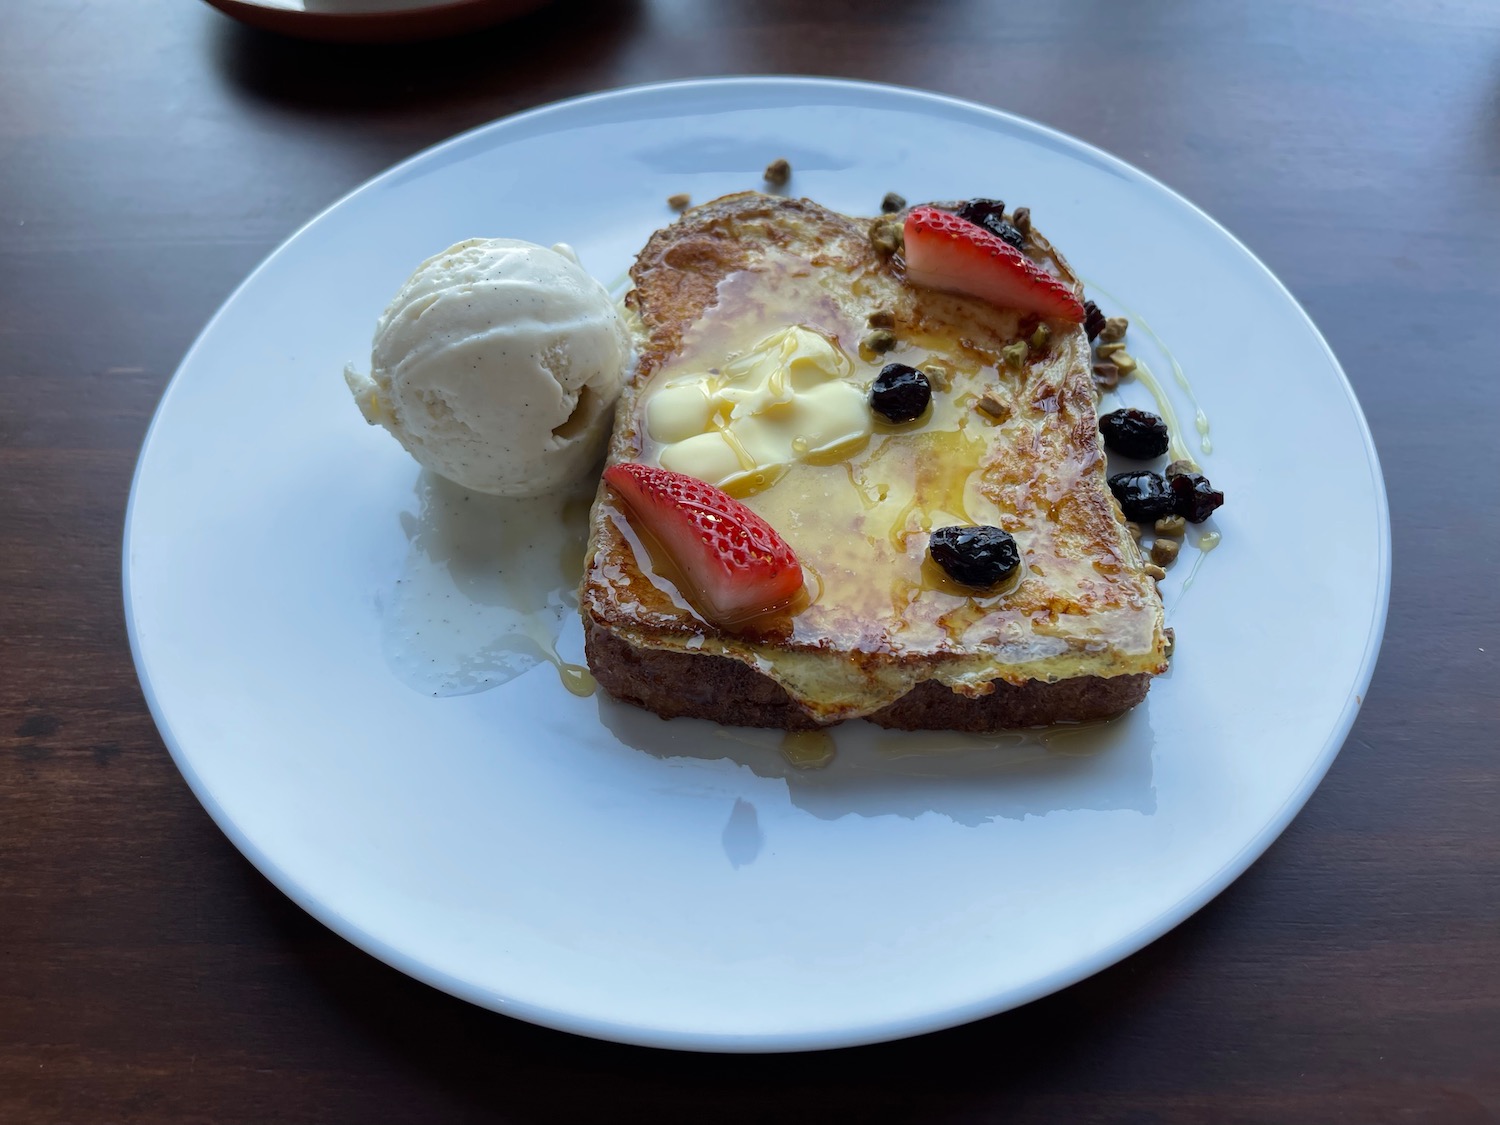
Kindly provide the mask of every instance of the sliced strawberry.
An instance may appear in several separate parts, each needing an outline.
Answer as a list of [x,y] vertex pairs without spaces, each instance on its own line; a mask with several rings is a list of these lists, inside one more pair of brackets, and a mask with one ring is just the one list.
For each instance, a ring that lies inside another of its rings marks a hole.
[[953,213],[924,205],[911,208],[904,225],[906,279],[918,285],[974,296],[995,305],[1080,324],[1086,318],[1083,306],[1071,287],[1046,272],[1023,253],[985,229]]
[[789,603],[803,585],[803,573],[794,554],[777,532],[751,509],[722,490],[685,474],[635,463],[609,465],[603,477],[623,498],[635,523],[665,551],[692,589],[683,591],[708,620],[718,625],[731,626]]

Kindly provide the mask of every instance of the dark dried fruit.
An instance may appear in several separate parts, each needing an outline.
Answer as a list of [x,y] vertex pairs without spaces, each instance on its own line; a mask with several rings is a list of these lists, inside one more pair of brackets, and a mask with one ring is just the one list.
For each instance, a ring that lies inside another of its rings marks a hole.
[[1103,415],[1099,420],[1099,427],[1107,448],[1126,457],[1142,460],[1147,460],[1163,455],[1169,447],[1169,433],[1165,422],[1157,414],[1134,408],[1121,408]]
[[1175,510],[1174,494],[1161,474],[1150,471],[1136,471],[1116,474],[1108,478],[1109,487],[1121,506],[1128,520],[1139,522],[1151,522],[1160,517],[1173,514]]
[[976,199],[965,203],[958,209],[957,214],[968,221],[980,226],[1009,244],[1017,250],[1024,249],[1026,239],[1022,232],[1004,219],[1004,203],[998,200]]
[[1209,518],[1224,502],[1224,493],[1213,488],[1207,478],[1198,473],[1181,473],[1174,476],[1167,482],[1174,501],[1173,511],[1190,522],[1197,524]]
[[1024,250],[1026,242],[1025,238],[1018,229],[1003,220],[987,219],[980,225],[1013,247],[1018,250]]
[[981,224],[984,217],[991,216],[1003,218],[1005,204],[999,200],[976,198],[957,205],[956,212],[960,217],[977,224]]
[[1084,325],[1088,340],[1092,343],[1105,327],[1107,319],[1096,303],[1087,299],[1084,304],[1085,314]]
[[934,530],[929,540],[929,555],[956,582],[980,590],[989,589],[1012,575],[1020,564],[1020,555],[1016,542],[1010,534],[994,526],[949,526]]
[[931,399],[931,388],[927,376],[921,371],[903,363],[891,363],[884,367],[872,386],[870,398],[872,409],[890,422],[899,424],[915,420],[926,411]]
[[905,198],[894,192],[887,192],[881,201],[881,213],[891,214],[904,210],[907,205]]

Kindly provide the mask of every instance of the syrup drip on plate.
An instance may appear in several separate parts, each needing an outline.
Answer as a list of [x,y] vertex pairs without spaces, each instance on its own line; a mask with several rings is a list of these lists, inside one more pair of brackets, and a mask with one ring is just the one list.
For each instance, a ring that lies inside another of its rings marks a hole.
[[[1128,404],[1121,392],[1133,381],[1138,382],[1150,393],[1158,413],[1168,427],[1170,444],[1167,458],[1193,460],[1186,446],[1186,432],[1180,423],[1167,389],[1133,346],[1128,349],[1138,365],[1130,378],[1122,379],[1118,389],[1103,392],[1099,412]],[[1129,318],[1131,333],[1138,333],[1149,341],[1170,366],[1175,382],[1186,397],[1191,408],[1201,454],[1205,457],[1213,453],[1210,422],[1178,360],[1165,343],[1137,312],[1123,305],[1114,296],[1093,283],[1087,282],[1089,290],[1105,297]],[[1184,541],[1197,549],[1179,592],[1179,598],[1192,587],[1206,558],[1221,542],[1221,533],[1213,530],[1193,529]],[[1170,621],[1175,604],[1169,601],[1167,616]]]
[[565,626],[577,620],[577,584],[582,571],[592,487],[521,501],[469,492],[433,474],[424,472],[418,482],[419,513],[402,515],[410,544],[403,572],[383,601],[383,649],[396,676],[413,689],[435,696],[465,695],[501,685],[543,662],[554,665],[565,689],[578,696],[592,695],[596,684],[586,666],[564,659],[558,648]]
[[817,769],[825,767],[833,760],[836,750],[834,739],[828,731],[827,730],[789,731],[782,736],[780,747],[781,753],[788,763],[799,769]]
[[[1192,410],[1201,453],[1205,456],[1211,455],[1213,451],[1210,420],[1198,401],[1192,386],[1179,361],[1161,338],[1139,313],[1119,300],[1116,296],[1090,280],[1084,279],[1087,292],[1104,297],[1129,319],[1131,332],[1147,338],[1165,358],[1172,372],[1174,380],[1188,400]],[[1170,407],[1160,384],[1147,368],[1143,381],[1158,403]],[[1184,435],[1172,420],[1168,419],[1174,443],[1172,458],[1189,458],[1185,448],[1180,445]],[[1132,346],[1128,351],[1139,362],[1140,358]],[[1162,416],[1167,420],[1168,416],[1165,411]]]

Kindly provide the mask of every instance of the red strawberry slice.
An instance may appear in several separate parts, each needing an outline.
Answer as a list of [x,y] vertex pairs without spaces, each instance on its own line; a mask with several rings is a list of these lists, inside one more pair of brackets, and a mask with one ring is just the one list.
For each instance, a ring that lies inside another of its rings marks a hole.
[[953,213],[925,205],[911,208],[904,225],[906,278],[915,284],[976,297],[995,305],[1033,313],[1049,318],[1081,324],[1085,318],[1085,309],[1071,287],[1046,272],[1023,253],[985,229]]
[[692,589],[684,592],[707,619],[717,625],[731,626],[787,604],[803,586],[803,572],[794,554],[777,532],[752,510],[717,487],[687,475],[635,462],[609,465],[603,477],[622,496],[635,522],[668,554]]

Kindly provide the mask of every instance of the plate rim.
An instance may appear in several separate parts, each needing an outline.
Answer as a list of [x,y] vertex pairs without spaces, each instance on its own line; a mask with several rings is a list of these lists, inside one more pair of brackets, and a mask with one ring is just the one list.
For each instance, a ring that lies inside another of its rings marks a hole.
[[[1385,634],[1391,587],[1391,531],[1388,498],[1378,452],[1366,417],[1344,369],[1315,322],[1283,282],[1240,239],[1200,207],[1147,172],[1086,141],[1041,122],[979,102],[910,87],[859,80],[800,75],[744,75],[633,84],[549,102],[475,126],[422,149],[365,180],[302,223],[259,262],[221,302],[184,354],[161,394],[137,456],[125,512],[121,556],[123,605],[131,655],[146,704],[163,742],[196,799],[237,850],[282,893],[341,938],[407,976],[472,1004],[545,1027],[598,1039],[651,1047],[717,1053],[764,1053],[832,1049],[890,1041],[960,1025],[1017,1008],[1083,980],[1127,958],[1181,924],[1227,888],[1278,839],[1326,775],[1345,742],[1367,694]],[[601,102],[704,88],[757,90],[777,87],[818,89],[916,101],[987,116],[1044,136],[1066,152],[1104,165],[1169,197],[1222,235],[1298,313],[1341,386],[1364,446],[1377,519],[1376,597],[1359,666],[1344,706],[1319,752],[1270,820],[1200,885],[1168,909],[1087,958],[1017,988],[959,1005],[871,1024],[743,1036],[640,1025],[578,1014],[511,999],[443,972],[395,948],[316,899],[237,826],[198,775],[162,709],[147,672],[132,595],[132,541],[141,475],[158,428],[183,375],[231,305],[307,230],[360,195],[482,135]]]

